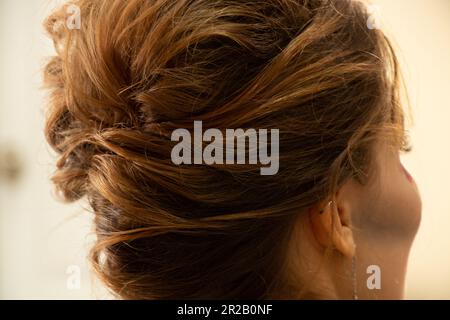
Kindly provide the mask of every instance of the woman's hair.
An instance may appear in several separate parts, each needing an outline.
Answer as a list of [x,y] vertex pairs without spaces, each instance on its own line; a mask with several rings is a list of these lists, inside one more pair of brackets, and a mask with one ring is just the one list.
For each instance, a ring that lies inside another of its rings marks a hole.
[[[129,299],[209,298],[213,299],[270,298],[290,286],[284,273],[287,259],[286,252],[295,218],[312,205],[333,195],[346,180],[354,178],[363,183],[369,175],[372,144],[381,137],[400,148],[403,141],[403,115],[399,100],[399,78],[397,60],[389,41],[380,30],[368,28],[369,13],[362,3],[349,0],[79,0],[71,2],[80,8],[80,29],[67,28],[67,6],[60,8],[47,19],[45,26],[55,44],[57,54],[45,68],[45,82],[51,93],[45,132],[50,144],[60,156],[53,181],[65,200],[71,201],[86,198],[93,209],[97,242],[92,251],[93,264],[100,277],[118,297]],[[279,129],[279,172],[272,176],[262,176],[257,165],[175,165],[171,160],[171,133],[179,127],[193,131],[193,121],[203,121],[203,128],[256,128]]]

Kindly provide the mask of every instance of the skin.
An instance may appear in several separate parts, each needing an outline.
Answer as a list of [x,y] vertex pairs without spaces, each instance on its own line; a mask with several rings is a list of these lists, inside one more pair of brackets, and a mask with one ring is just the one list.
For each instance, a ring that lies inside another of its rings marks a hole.
[[[403,299],[407,264],[410,249],[420,224],[421,214],[421,201],[418,189],[413,179],[400,162],[399,152],[385,144],[377,143],[374,147],[374,165],[372,177],[367,183],[363,185],[354,180],[347,181],[337,193],[332,201],[324,201],[309,209],[308,214],[300,215],[290,250],[290,261],[287,268],[290,275],[288,282],[295,284],[284,294],[294,298],[335,299],[354,299],[354,286],[358,299]],[[369,290],[367,282],[373,283],[372,272],[368,273],[367,268],[372,265],[380,267],[381,288]],[[352,261],[353,256],[355,263],[355,272],[353,272]],[[354,274],[356,279],[356,287],[353,283]]]

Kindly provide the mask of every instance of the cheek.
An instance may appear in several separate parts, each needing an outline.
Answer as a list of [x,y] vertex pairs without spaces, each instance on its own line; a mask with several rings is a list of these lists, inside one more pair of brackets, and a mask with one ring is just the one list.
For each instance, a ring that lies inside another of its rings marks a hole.
[[400,173],[401,171],[406,179],[407,180],[399,178],[399,199],[401,207],[403,207],[403,217],[405,221],[405,227],[409,230],[415,235],[420,225],[422,208],[422,204],[419,190],[417,185],[412,176],[402,164],[400,164]]
[[413,185],[404,187],[398,190],[392,190],[391,194],[386,196],[386,200],[390,205],[392,217],[391,218],[392,228],[396,229],[399,235],[408,238],[412,238],[415,236],[420,225],[422,206],[420,195],[414,183]]
[[386,235],[397,238],[406,240],[414,238],[420,225],[422,206],[420,195],[418,188],[412,177],[402,165],[384,177],[380,182],[376,198],[375,196],[372,206],[368,215],[368,226],[375,234]]
[[400,170],[402,171],[406,178],[410,183],[415,183],[415,182],[412,176],[402,164],[400,162]]

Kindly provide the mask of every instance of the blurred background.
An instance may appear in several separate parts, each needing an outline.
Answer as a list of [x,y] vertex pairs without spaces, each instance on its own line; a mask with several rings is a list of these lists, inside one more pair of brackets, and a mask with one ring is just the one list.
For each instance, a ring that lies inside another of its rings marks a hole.
[[[91,273],[87,261],[87,254],[93,239],[90,214],[83,203],[69,205],[56,202],[49,180],[56,158],[45,142],[43,133],[45,93],[41,88],[41,70],[47,58],[53,54],[52,42],[45,37],[41,24],[48,13],[63,1],[49,0],[0,0],[0,299],[106,299],[110,297]],[[413,152],[403,157],[403,161],[416,180],[421,190],[423,205],[422,224],[411,253],[407,279],[407,299],[450,299],[450,35],[450,0],[373,0],[374,12],[377,16],[376,25],[381,27],[396,45],[409,93],[413,117],[410,129]]]

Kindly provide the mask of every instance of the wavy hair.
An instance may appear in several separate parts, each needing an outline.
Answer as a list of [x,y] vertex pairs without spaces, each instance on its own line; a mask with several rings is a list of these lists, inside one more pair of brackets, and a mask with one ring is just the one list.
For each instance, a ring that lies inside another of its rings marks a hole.
[[[81,29],[69,30],[65,24],[67,6],[60,7],[45,22],[46,30],[54,42],[57,54],[46,66],[44,80],[50,92],[45,132],[49,143],[59,155],[53,181],[63,198],[69,202],[87,198],[93,211],[97,243],[92,249],[92,262],[99,276],[117,296],[126,299],[208,298],[213,299],[265,299],[290,286],[285,277],[286,250],[295,218],[309,207],[333,194],[345,180],[356,178],[363,184],[371,172],[370,146],[381,136],[401,149],[404,139],[403,114],[399,99],[399,75],[397,59],[389,41],[381,31],[367,29],[369,14],[362,2],[346,0],[74,0],[81,12]],[[179,128],[193,129],[193,120],[202,120],[204,128],[277,128],[280,133],[280,169],[276,176],[261,176],[256,165],[174,165],[170,160],[172,130]]]

